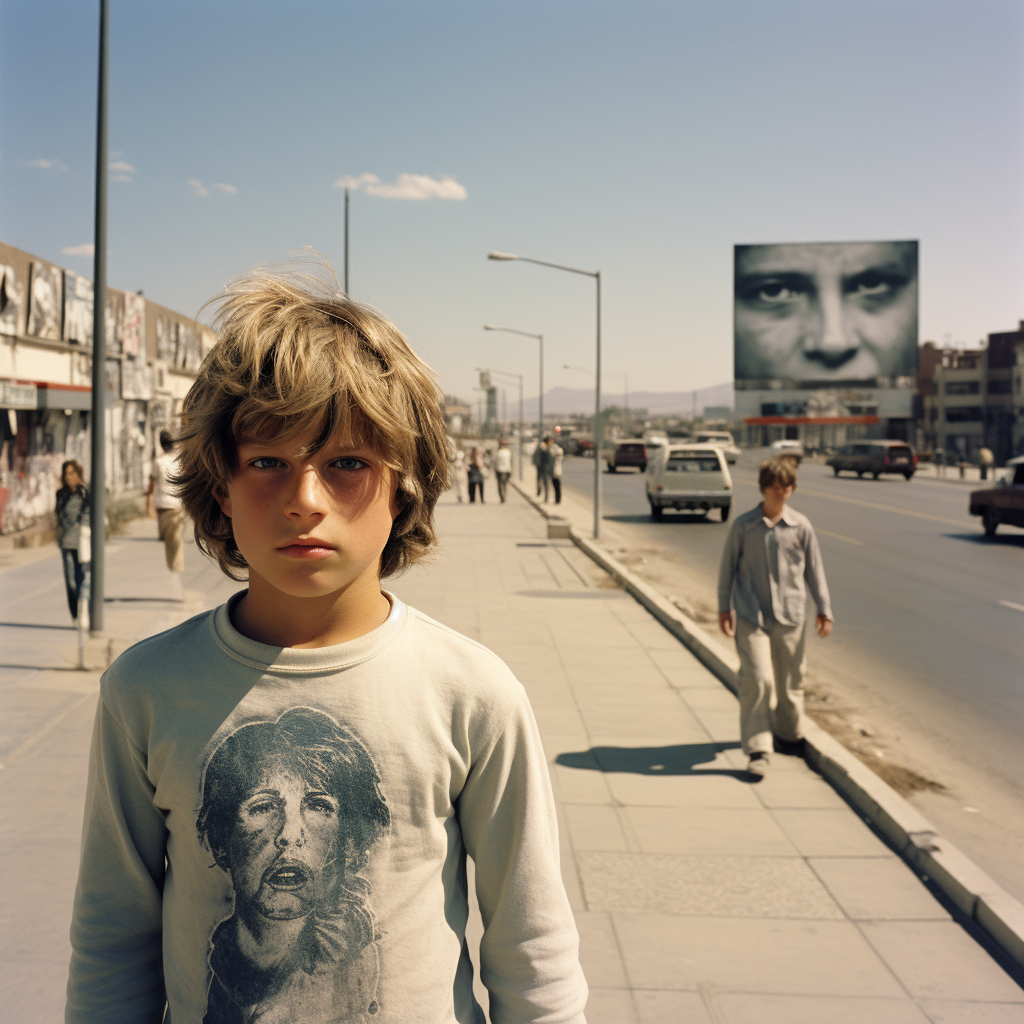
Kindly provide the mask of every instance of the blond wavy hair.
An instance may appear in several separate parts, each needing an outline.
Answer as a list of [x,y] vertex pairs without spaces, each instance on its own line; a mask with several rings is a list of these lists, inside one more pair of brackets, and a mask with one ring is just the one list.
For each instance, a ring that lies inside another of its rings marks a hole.
[[237,467],[238,442],[274,438],[287,441],[312,430],[316,439],[305,451],[311,455],[334,437],[370,445],[397,479],[396,503],[399,510],[381,557],[380,576],[388,577],[422,559],[436,542],[432,512],[448,481],[447,439],[441,404],[442,397],[431,370],[415,355],[398,329],[378,311],[353,301],[341,292],[332,268],[318,253],[304,264],[258,268],[230,283],[224,294],[213,299],[218,342],[207,355],[184,402],[177,442],[180,471],[175,479],[185,512],[193,519],[197,544],[233,579],[243,580],[248,566],[236,544],[231,523],[217,501]]

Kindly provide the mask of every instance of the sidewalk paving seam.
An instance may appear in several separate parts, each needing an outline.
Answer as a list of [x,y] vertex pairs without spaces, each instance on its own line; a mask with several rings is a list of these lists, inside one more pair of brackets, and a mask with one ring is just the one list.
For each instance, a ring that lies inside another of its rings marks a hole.
[[[895,851],[925,883],[931,883],[969,921],[973,922],[1012,964],[1018,984],[1024,967],[1024,905],[1015,899],[950,843],[940,837],[934,826],[878,776],[815,723],[807,721],[806,738],[808,763],[889,842]],[[675,637],[728,689],[736,695],[738,658],[707,635],[701,626],[593,541],[580,535],[570,522],[568,534],[575,545],[611,576]],[[551,511],[531,496],[517,480],[510,482],[521,497],[547,520],[563,520],[556,504]]]

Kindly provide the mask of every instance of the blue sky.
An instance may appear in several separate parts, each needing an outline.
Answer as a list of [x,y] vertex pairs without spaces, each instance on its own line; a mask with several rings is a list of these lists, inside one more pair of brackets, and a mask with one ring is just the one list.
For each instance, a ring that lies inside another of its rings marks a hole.
[[[1024,312],[1024,7],[1018,0],[812,2],[731,0],[661,3],[363,3],[111,0],[109,282],[190,314],[234,275],[307,244],[325,253],[342,273],[343,176],[374,175],[383,186],[351,195],[351,294],[386,311],[437,370],[445,390],[471,398],[477,365],[527,374],[527,393],[536,393],[536,343],[482,331],[485,321],[546,335],[548,386],[588,386],[587,375],[562,365],[593,366],[593,281],[522,263],[488,263],[486,252],[497,249],[603,272],[605,389],[618,392],[624,372],[633,390],[690,390],[732,379],[731,257],[733,243],[917,238],[921,243],[921,338],[972,345],[990,331],[1014,329]],[[97,4],[78,0],[0,0],[0,240],[91,275],[91,258],[64,252],[92,242]],[[465,198],[397,198],[393,192],[444,192]]]

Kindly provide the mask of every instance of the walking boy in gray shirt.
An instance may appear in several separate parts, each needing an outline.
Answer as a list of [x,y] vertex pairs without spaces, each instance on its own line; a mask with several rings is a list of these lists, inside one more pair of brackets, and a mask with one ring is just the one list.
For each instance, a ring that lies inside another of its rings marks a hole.
[[796,468],[792,459],[783,457],[766,461],[760,466],[759,485],[764,499],[761,504],[736,519],[730,531],[720,565],[718,592],[720,628],[725,635],[735,638],[740,661],[739,688],[741,737],[744,752],[749,756],[748,772],[758,780],[766,774],[774,737],[781,750],[793,750],[803,739],[806,585],[817,607],[817,632],[827,638],[833,625],[829,594],[816,535],[807,517],[786,506],[796,487]]

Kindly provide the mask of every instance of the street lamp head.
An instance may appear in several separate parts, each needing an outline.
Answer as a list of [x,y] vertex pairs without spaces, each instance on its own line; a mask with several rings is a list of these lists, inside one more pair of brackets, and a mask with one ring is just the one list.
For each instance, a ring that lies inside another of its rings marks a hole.
[[512,254],[496,251],[491,251],[487,258],[491,260],[501,261],[516,260],[520,258],[517,256]]
[[491,331],[499,331],[503,329],[500,326],[489,324],[484,324],[484,330]]

